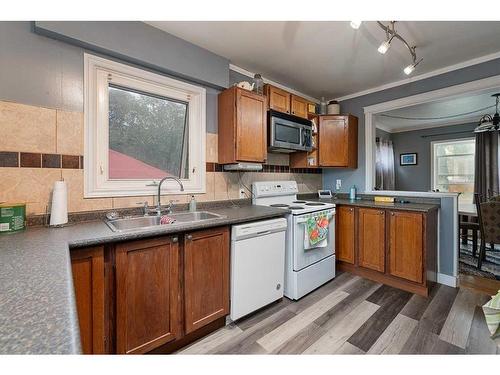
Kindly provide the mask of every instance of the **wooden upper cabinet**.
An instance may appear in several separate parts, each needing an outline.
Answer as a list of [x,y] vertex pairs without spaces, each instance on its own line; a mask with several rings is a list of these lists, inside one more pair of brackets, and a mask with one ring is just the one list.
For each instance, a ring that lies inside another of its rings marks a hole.
[[358,140],[357,117],[350,115],[325,115],[319,117],[319,143],[318,147],[319,151],[319,165],[322,167],[334,167],[357,168],[357,159],[358,149],[357,144]]
[[385,272],[385,210],[366,208],[358,208],[358,260],[359,266],[375,270],[381,272]]
[[225,227],[194,232],[186,235],[184,245],[184,267],[185,329],[186,333],[192,332],[222,317],[226,316],[229,312],[229,229]]
[[305,99],[299,96],[292,94],[291,95],[291,106],[290,104],[291,110],[291,114],[300,117],[308,119],[308,106],[309,102]]
[[180,336],[181,327],[180,323],[179,282],[179,249],[177,237],[161,237],[159,238],[116,244],[116,347],[117,353],[144,353],[175,339]]
[[280,112],[289,113],[291,112],[291,94],[284,90],[274,86],[270,85],[264,85],[264,91],[267,97],[269,109],[272,109]]
[[336,213],[336,256],[337,260],[352,264],[355,264],[355,213],[353,207],[345,206],[337,206]]
[[73,279],[80,332],[82,351],[85,354],[101,354],[105,353],[105,313],[104,305],[105,301],[104,294],[105,287],[104,276],[104,251],[103,247],[92,247],[94,248],[76,249],[70,251]]
[[265,97],[241,88],[232,87],[219,94],[218,99],[218,156],[220,164],[227,164],[241,162],[254,162],[261,163],[265,162],[267,155],[267,139],[266,108]]
[[424,245],[423,240],[424,234],[423,225],[423,215],[419,213],[400,211],[391,211],[389,222],[389,274],[418,283],[423,283],[423,263]]

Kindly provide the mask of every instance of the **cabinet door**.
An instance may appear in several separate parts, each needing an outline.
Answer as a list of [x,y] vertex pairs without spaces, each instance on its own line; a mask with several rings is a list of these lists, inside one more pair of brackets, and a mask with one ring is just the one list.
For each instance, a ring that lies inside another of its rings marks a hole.
[[185,327],[186,333],[192,332],[229,313],[229,230],[225,227],[193,232],[185,236],[184,251],[184,282],[185,304]]
[[358,208],[358,242],[359,266],[375,270],[381,272],[385,272],[385,211],[378,209]]
[[105,353],[105,326],[104,321],[105,317],[104,308],[104,252],[103,247],[92,247],[94,248],[78,249],[71,250],[71,261],[74,287],[77,307],[82,349],[84,354],[100,354]]
[[286,113],[290,113],[290,94],[286,91],[273,86],[268,86],[267,92],[269,103],[269,108],[278,111]]
[[236,158],[238,161],[259,162],[264,162],[267,155],[267,136],[265,112],[265,106],[264,97],[247,91],[248,90],[237,89],[236,106],[237,114],[236,137]]
[[348,167],[348,134],[347,123],[345,117],[340,116],[320,116],[319,133],[319,160],[320,166],[329,167]]
[[179,317],[179,278],[178,243],[176,237],[135,241],[116,245],[116,325],[117,331],[116,344],[118,353],[145,353],[165,343],[176,339],[179,335],[180,330]]
[[336,228],[337,232],[336,239],[337,243],[336,248],[336,259],[351,264],[355,264],[355,213],[353,207],[343,206],[337,206],[336,213]]
[[296,116],[302,117],[307,119],[308,117],[308,101],[298,96],[292,94],[291,97],[291,113]]
[[402,211],[391,211],[389,223],[390,227],[389,250],[389,274],[402,278],[419,283],[423,283],[423,218],[422,214]]

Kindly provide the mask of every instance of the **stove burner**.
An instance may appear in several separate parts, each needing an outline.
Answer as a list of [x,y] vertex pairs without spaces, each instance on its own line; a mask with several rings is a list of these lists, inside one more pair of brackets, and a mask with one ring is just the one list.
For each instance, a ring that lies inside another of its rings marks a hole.
[[306,206],[320,206],[325,205],[325,203],[313,202],[309,202],[311,203],[306,203]]
[[270,207],[273,207],[286,208],[290,206],[287,204],[271,204]]
[[300,210],[304,209],[304,207],[300,206],[290,206],[289,208],[293,210]]
[[298,203],[302,204],[307,202],[306,201],[300,200],[296,200],[296,201],[291,202],[293,203],[295,203],[300,204]]

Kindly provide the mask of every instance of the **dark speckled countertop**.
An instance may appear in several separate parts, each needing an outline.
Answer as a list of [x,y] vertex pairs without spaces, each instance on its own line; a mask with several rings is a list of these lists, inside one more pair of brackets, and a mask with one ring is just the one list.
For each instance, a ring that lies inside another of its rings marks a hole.
[[345,205],[362,207],[387,209],[402,210],[422,212],[428,212],[437,209],[439,209],[440,205],[436,203],[437,204],[421,203],[400,203],[378,202],[372,201],[374,200],[362,199],[352,200],[340,198],[336,199],[321,199],[317,198],[306,198],[309,200],[314,201],[318,201],[332,203],[338,205]]
[[196,223],[185,223],[173,226],[161,226],[152,229],[123,232],[112,232],[104,222],[96,221],[81,223],[61,228],[32,227],[22,233],[0,235],[0,354],[60,354],[81,352],[78,324],[72,279],[69,249],[107,243],[183,232],[187,231],[283,216],[289,210],[259,206],[246,206],[212,209],[208,210],[226,217]]

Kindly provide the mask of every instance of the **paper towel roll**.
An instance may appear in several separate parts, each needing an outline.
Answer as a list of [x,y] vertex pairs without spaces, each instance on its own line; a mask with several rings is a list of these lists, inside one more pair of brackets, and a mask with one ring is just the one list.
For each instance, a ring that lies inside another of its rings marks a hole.
[[67,186],[65,181],[56,181],[53,190],[51,210],[50,223],[51,226],[56,225],[60,225],[64,224],[68,222],[67,207]]

